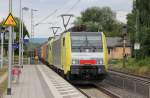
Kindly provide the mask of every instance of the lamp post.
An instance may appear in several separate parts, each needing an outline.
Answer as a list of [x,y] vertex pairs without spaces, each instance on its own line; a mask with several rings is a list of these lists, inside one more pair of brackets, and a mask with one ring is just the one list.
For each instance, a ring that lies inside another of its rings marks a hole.
[[21,27],[22,23],[22,18],[21,20],[22,16],[22,0],[20,0],[20,2],[19,6],[20,8],[19,9],[20,13],[19,11],[20,17],[19,15],[20,19],[19,30],[19,66],[21,66],[21,33],[22,29],[21,31],[22,25]]
[[[35,9],[31,9],[31,31],[30,44],[31,49],[32,47],[32,41],[34,38],[34,12],[39,11]],[[31,53],[31,58],[35,56],[34,55],[31,51],[32,55]]]
[[35,38],[34,37],[34,12],[38,11],[39,10],[31,9],[31,39]]
[[24,36],[23,38],[24,33],[23,35],[24,29],[24,24],[23,20],[24,22],[24,17],[23,16],[24,16],[23,13],[24,15],[24,11],[28,11],[30,9],[26,7],[23,7],[22,9],[22,23],[21,28],[22,26],[21,33],[21,39],[22,37],[21,42],[21,48],[22,46],[21,51],[21,65],[23,68],[23,55],[24,47],[23,42]]

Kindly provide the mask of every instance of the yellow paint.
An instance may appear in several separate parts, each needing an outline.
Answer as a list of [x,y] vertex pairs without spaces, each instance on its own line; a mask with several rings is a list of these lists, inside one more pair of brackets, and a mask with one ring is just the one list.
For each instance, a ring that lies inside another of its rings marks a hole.
[[[70,71],[71,63],[71,43],[70,32],[66,32],[68,33],[65,33],[63,37],[61,39],[61,49],[62,47],[61,52],[62,53],[61,56],[62,54],[61,59],[61,64],[62,62],[61,66],[62,65],[64,70],[64,74],[68,74],[66,73]],[[63,46],[63,38],[65,38],[65,46]]]
[[102,33],[102,39],[103,47],[104,59],[103,60],[106,70],[108,70],[108,52],[107,45],[106,38],[103,32]]
[[53,61],[52,56],[52,45],[53,39],[51,39],[48,43],[48,63],[51,64],[52,64]]
[[4,23],[5,26],[16,26],[17,24],[12,14],[10,13]]

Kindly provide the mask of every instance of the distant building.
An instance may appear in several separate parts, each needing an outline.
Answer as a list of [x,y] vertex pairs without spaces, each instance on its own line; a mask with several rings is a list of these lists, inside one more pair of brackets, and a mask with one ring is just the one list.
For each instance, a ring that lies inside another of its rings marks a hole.
[[[109,55],[109,59],[122,59],[123,57],[123,41],[121,37],[107,37],[107,42]],[[127,41],[125,51],[125,53],[127,57],[131,57],[131,53],[132,49],[131,50],[131,45],[130,41]]]

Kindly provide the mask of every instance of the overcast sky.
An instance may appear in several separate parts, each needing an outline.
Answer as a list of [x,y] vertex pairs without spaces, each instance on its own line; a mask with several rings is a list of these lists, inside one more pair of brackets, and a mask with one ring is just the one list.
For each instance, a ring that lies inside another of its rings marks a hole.
[[[69,27],[72,26],[72,23],[75,18],[75,17],[80,16],[81,11],[83,11],[87,8],[93,6],[103,7],[106,6],[111,7],[111,9],[117,13],[117,19],[122,22],[126,23],[126,17],[127,13],[130,13],[132,9],[132,4],[133,0],[22,0],[22,4],[25,8],[26,7],[38,10],[37,12],[34,12],[34,20],[35,24],[40,22],[43,19],[49,15],[50,15],[50,17],[46,19],[42,22],[45,23],[53,23],[51,24],[42,24],[35,27],[35,37],[46,37],[52,36],[52,32],[49,28],[52,26],[61,26],[63,31],[64,29],[62,25],[62,21],[60,16],[59,18],[59,15],[64,14],[72,14],[75,16],[70,23]],[[2,20],[6,18],[8,14],[8,7],[9,3],[7,2],[10,0],[0,0],[0,20]],[[31,10],[24,12],[25,17],[24,15],[25,25],[26,25],[29,32],[31,32],[31,28],[30,30],[31,24]],[[13,2],[13,15],[18,17],[19,15],[19,0],[12,0]],[[60,33],[61,31],[61,30],[59,31]],[[51,15],[50,14],[54,13]]]

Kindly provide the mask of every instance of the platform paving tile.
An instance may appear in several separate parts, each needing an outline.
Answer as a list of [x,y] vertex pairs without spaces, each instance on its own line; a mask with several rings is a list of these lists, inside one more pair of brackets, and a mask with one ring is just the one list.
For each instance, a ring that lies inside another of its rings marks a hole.
[[10,95],[5,95],[4,98],[53,98],[53,96],[49,94],[49,97],[48,94],[45,93],[47,89],[46,90],[44,86],[43,88],[43,83],[41,83],[41,81],[37,73],[36,65],[25,65],[23,69],[22,68],[22,73],[20,77],[19,82],[18,84],[13,84],[12,87],[12,94]]

